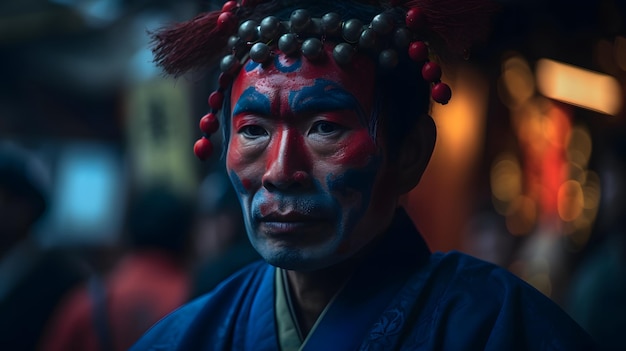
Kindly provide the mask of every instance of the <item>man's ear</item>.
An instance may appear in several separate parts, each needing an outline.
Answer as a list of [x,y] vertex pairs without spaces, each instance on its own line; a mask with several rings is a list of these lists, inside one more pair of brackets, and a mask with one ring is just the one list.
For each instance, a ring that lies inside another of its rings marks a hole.
[[400,149],[397,161],[398,173],[398,189],[400,195],[408,192],[418,184],[428,164],[433,152],[436,140],[436,126],[431,116],[425,114],[419,118],[419,120],[411,131],[406,137]]

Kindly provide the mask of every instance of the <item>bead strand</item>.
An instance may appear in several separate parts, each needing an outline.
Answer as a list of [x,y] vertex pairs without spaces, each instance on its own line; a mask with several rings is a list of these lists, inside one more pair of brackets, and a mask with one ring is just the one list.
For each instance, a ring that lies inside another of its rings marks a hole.
[[[293,11],[288,21],[282,21],[274,16],[267,16],[259,23],[253,20],[245,20],[237,26],[237,12],[240,7],[254,6],[262,1],[256,0],[242,2],[228,1],[223,5],[217,21],[218,30],[226,35],[232,34],[227,43],[232,52],[225,56],[220,63],[221,72],[218,89],[209,96],[210,112],[200,119],[200,128],[204,135],[194,144],[194,152],[199,159],[206,160],[214,149],[209,139],[219,128],[217,116],[223,105],[224,93],[241,67],[243,61],[248,57],[253,61],[262,64],[267,63],[274,55],[273,47],[286,55],[300,54],[309,60],[319,60],[324,54],[324,42],[332,38],[339,39],[332,52],[333,59],[340,65],[349,65],[356,51],[377,52],[379,65],[386,69],[394,69],[399,62],[398,49],[407,53],[410,59],[421,66],[421,79],[431,84],[431,96],[434,101],[441,104],[447,104],[452,94],[450,87],[441,81],[442,71],[439,64],[430,60],[430,50],[427,42],[420,39],[420,34],[426,30],[428,25],[426,16],[420,8],[414,7],[407,10],[403,26],[397,27],[392,15],[387,12],[377,14],[367,26],[358,19],[341,20],[340,14],[332,12],[326,14],[320,18],[313,18],[306,9],[300,9]],[[401,6],[403,0],[390,0],[392,6]],[[391,38],[386,43],[382,40]]]

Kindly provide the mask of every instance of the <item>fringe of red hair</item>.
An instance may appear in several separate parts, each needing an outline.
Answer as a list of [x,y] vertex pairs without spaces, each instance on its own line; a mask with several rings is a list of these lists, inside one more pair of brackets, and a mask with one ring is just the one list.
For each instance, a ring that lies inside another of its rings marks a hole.
[[168,73],[177,76],[198,67],[207,65],[222,53],[227,45],[229,33],[220,33],[217,28],[217,21],[221,11],[213,11],[199,14],[191,20],[168,27],[152,33],[154,61]]
[[409,0],[402,5],[408,8],[419,7],[425,15],[428,29],[436,35],[443,41],[443,45],[435,51],[443,50],[456,55],[464,55],[472,46],[485,40],[489,33],[490,23],[490,19],[499,6],[493,1],[483,0]]

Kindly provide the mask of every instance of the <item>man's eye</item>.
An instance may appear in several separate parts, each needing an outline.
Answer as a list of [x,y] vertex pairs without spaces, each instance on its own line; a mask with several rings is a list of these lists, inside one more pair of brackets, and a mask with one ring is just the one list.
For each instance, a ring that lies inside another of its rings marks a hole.
[[311,129],[310,134],[314,134],[329,135],[337,132],[341,130],[340,126],[330,122],[324,121],[319,121],[314,123]]
[[243,135],[243,136],[247,138],[254,139],[265,136],[267,135],[267,131],[261,127],[256,125],[250,125],[240,128],[239,133]]

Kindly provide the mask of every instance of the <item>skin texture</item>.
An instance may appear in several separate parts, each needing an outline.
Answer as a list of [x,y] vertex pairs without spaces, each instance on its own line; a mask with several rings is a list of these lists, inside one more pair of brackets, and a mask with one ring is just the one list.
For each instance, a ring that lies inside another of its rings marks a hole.
[[330,48],[326,48],[327,58],[313,62],[300,57],[290,58],[278,54],[272,64],[260,65],[249,61],[234,82],[231,97],[232,115],[230,140],[227,153],[227,168],[242,205],[246,227],[253,246],[269,263],[285,269],[308,272],[324,269],[353,257],[370,242],[382,234],[390,222],[397,202],[393,168],[389,166],[382,140],[376,140],[370,131],[370,117],[374,95],[374,63],[364,57],[358,57],[350,67],[340,67],[328,56]]

